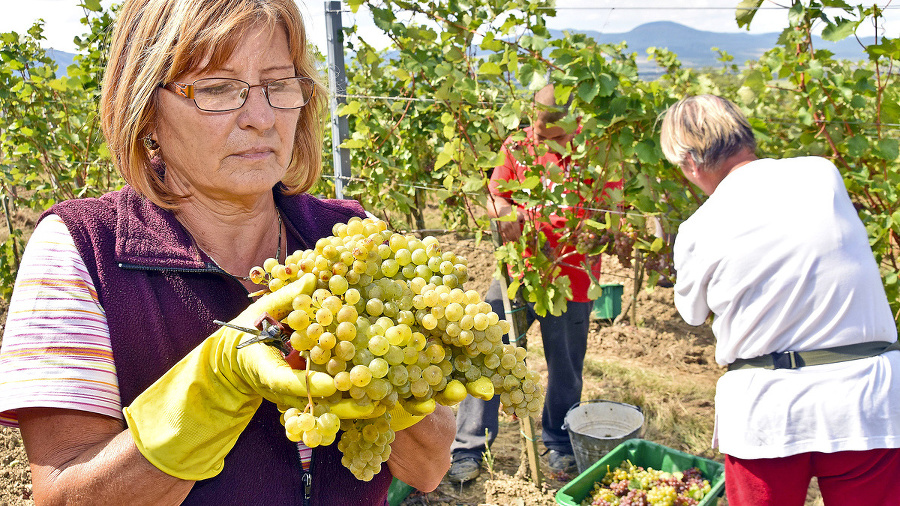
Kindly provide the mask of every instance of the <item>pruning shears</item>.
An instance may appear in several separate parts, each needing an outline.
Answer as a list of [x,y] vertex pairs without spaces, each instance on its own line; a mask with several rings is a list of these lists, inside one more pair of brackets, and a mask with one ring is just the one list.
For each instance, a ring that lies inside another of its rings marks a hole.
[[257,343],[263,343],[275,347],[281,351],[289,365],[295,369],[304,369],[306,365],[305,358],[301,356],[299,352],[292,348],[290,344],[290,338],[291,330],[282,323],[271,316],[267,313],[263,313],[255,323],[255,328],[248,328],[217,320],[213,320],[215,324],[228,327],[255,336],[241,342],[237,345],[238,349]]

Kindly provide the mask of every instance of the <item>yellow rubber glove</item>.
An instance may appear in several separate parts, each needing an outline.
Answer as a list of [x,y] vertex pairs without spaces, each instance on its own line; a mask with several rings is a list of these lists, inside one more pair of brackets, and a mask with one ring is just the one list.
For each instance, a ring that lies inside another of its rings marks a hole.
[[421,400],[401,401],[394,407],[390,411],[391,418],[390,425],[394,431],[402,430],[412,426],[422,420],[436,408],[436,402],[432,399]]
[[[416,415],[404,408],[404,404],[398,403],[388,411],[391,416],[390,426],[395,431],[402,430],[411,426],[421,420],[429,413],[436,408],[433,399],[425,401],[416,401],[414,406],[408,406],[410,410],[417,411]],[[385,413],[386,409],[383,405],[376,406],[371,404],[362,408],[351,399],[344,399],[330,406],[330,412],[336,414],[342,419],[369,419],[379,417]]]
[[[308,393],[316,397],[328,396],[336,391],[332,378],[325,373],[311,372],[307,383],[307,371],[291,369],[277,348],[259,342],[237,350],[238,343],[253,337],[238,330],[223,327],[206,339],[134,400],[132,404],[123,410],[137,448],[155,466],[170,475],[187,480],[207,479],[221,473],[225,457],[264,399],[283,405],[306,405]],[[265,311],[279,320],[290,311],[293,298],[302,293],[311,294],[315,286],[315,276],[309,274],[273,293],[262,297],[231,322],[239,326],[252,328],[257,318]]]

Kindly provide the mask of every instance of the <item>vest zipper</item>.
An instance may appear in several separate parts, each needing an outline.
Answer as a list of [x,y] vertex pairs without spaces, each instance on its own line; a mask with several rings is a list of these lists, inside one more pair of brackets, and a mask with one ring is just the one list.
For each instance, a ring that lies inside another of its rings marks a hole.
[[310,506],[311,493],[312,483],[312,477],[311,472],[304,470],[302,475],[302,479],[304,487],[304,495],[303,506]]
[[[313,460],[312,449],[305,447],[305,445],[301,447],[301,443],[297,443],[296,445],[298,453],[297,454],[301,464],[301,480],[303,487],[303,506],[310,506],[311,502],[312,478],[312,470]],[[303,447],[309,452],[309,460],[304,463],[303,454],[304,452]]]
[[249,290],[236,278],[214,264],[207,263],[205,268],[180,268],[147,266],[145,265],[117,262],[118,267],[126,270],[149,271],[163,272],[196,274],[200,273],[217,274],[221,275],[238,282],[248,295],[250,294]]
[[131,270],[156,271],[166,272],[187,273],[212,273],[221,274],[231,278],[235,278],[216,265],[207,263],[205,267],[201,268],[188,268],[166,267],[151,266],[129,263],[120,263],[117,264],[119,268]]

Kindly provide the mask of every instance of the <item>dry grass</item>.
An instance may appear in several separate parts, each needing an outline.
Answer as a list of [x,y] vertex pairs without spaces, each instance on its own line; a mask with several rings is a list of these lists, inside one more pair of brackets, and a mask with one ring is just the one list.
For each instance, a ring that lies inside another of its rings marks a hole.
[[583,398],[600,398],[640,406],[645,414],[643,437],[692,454],[713,458],[715,453],[710,449],[713,424],[709,410],[715,394],[715,385],[700,381],[687,381],[682,372],[654,370],[619,361],[588,358],[585,363],[585,385],[589,386],[583,394]]

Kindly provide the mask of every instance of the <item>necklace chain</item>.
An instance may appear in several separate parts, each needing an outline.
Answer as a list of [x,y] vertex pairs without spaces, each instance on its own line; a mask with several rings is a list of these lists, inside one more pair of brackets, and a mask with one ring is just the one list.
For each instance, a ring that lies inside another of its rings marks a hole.
[[[277,222],[278,226],[278,239],[276,253],[274,258],[279,261],[281,256],[282,235],[283,225],[281,216],[279,211],[276,209]],[[240,276],[230,273],[219,265],[212,256],[207,253],[207,255],[212,261],[217,268],[229,276],[233,278],[245,281],[251,281],[250,275]]]

